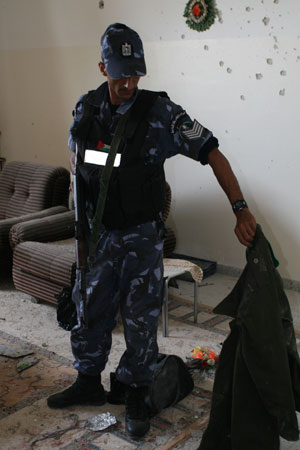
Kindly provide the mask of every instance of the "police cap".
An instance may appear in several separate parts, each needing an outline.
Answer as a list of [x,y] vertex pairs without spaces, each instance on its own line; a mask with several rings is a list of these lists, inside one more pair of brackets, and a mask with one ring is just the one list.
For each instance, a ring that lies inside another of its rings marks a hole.
[[143,46],[142,42],[139,36],[134,30],[123,24],[119,23],[115,23],[108,26],[101,38],[101,50],[102,58],[109,76],[113,79],[119,79],[125,77],[138,76],[142,76],[146,75],[146,69]]

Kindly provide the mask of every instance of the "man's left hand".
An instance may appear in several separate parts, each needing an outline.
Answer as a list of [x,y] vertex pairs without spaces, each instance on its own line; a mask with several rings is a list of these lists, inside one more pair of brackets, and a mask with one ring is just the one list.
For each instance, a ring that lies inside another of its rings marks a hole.
[[254,217],[251,213],[247,207],[241,211],[236,213],[237,221],[235,228],[235,232],[241,244],[251,248],[255,234],[256,230],[256,221]]

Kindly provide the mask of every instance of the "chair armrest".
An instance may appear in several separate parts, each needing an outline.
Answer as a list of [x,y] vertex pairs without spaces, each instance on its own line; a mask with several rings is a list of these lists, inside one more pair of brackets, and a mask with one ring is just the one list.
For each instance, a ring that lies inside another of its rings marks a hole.
[[67,210],[66,212],[29,221],[15,224],[10,231],[10,244],[13,249],[18,244],[25,241],[49,242],[67,239],[74,236],[75,232],[75,211],[71,211]]
[[31,220],[49,216],[54,215],[68,211],[68,208],[64,206],[57,206],[49,208],[37,212],[10,218],[6,219],[0,220],[0,249],[9,247],[9,236],[10,230],[12,226],[18,223],[22,223]]

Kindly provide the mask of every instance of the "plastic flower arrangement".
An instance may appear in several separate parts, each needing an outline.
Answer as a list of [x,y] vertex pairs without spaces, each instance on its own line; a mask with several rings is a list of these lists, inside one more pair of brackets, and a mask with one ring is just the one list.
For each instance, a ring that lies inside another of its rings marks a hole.
[[192,364],[191,365],[198,368],[205,369],[208,367],[214,367],[217,363],[219,359],[219,356],[213,351],[207,347],[203,346],[196,346],[192,351],[192,359],[194,360]]

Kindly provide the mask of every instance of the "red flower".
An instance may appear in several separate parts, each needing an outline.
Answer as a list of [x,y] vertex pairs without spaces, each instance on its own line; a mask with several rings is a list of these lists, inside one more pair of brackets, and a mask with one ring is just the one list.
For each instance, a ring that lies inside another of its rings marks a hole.
[[201,8],[199,3],[196,3],[193,8],[192,10],[194,15],[194,16],[199,17],[201,13]]
[[216,356],[214,352],[213,351],[209,351],[208,358],[209,359],[215,359]]

